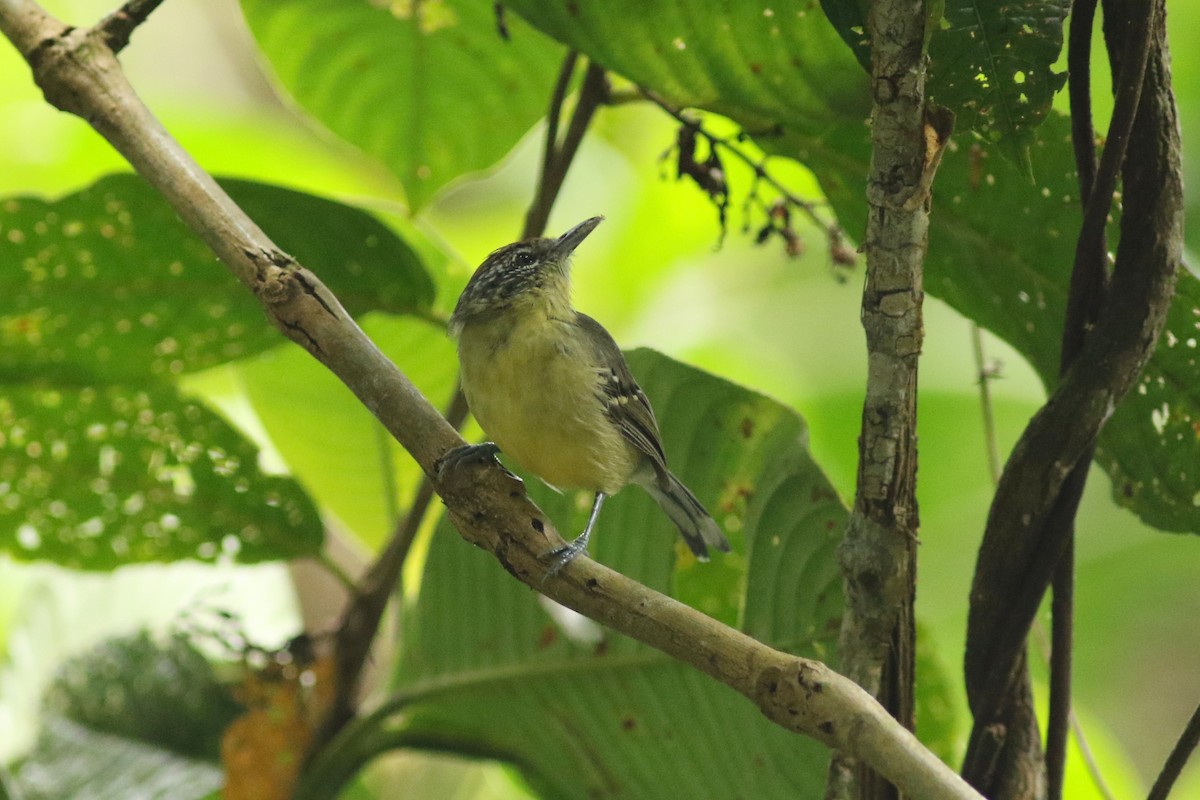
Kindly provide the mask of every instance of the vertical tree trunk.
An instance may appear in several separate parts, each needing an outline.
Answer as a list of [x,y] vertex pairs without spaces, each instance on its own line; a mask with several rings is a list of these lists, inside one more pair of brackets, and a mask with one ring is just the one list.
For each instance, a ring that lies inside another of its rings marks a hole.
[[[930,186],[952,122],[948,113],[928,120],[925,97],[926,50],[925,7],[919,0],[875,0],[868,13],[868,33],[872,48],[872,160],[867,192],[869,205],[865,242],[867,269],[861,311],[868,349],[868,380],[861,427],[856,498],[840,554],[847,598],[841,638],[842,665],[847,674],[876,696],[903,725],[913,725],[914,619],[918,511],[916,502],[918,361],[922,343],[923,264],[927,245]],[[866,774],[848,760],[836,755],[830,771],[829,797],[896,797],[895,789]]]

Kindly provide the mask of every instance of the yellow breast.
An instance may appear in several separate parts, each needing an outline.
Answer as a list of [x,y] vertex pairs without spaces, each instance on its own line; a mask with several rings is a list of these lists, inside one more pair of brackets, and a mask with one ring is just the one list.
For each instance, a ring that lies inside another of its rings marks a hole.
[[599,396],[599,378],[590,348],[572,323],[533,313],[498,321],[472,322],[464,327],[459,340],[463,388],[471,409],[486,434],[513,462],[555,487],[616,493],[628,480],[639,461],[639,455],[607,417]]

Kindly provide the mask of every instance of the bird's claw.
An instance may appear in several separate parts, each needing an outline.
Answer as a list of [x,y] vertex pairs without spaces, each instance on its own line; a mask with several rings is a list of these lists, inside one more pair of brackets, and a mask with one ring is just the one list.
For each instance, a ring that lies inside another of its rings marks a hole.
[[570,542],[545,552],[542,556],[552,559],[553,563],[549,567],[543,580],[549,579],[557,574],[569,563],[581,554],[586,554],[588,539],[587,535],[582,535]]
[[437,465],[437,475],[439,480],[445,477],[447,473],[472,462],[483,463],[489,460],[497,461],[495,457],[499,450],[498,446],[490,441],[478,444],[466,445],[454,448],[448,451],[442,456]]

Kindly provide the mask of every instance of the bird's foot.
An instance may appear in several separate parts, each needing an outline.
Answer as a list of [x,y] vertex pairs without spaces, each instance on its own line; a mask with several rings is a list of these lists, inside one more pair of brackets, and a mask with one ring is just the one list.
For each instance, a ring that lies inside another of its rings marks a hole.
[[451,449],[444,454],[437,464],[437,475],[440,480],[449,472],[471,463],[484,463],[490,460],[496,462],[495,456],[499,451],[499,447],[494,443],[488,442],[478,444],[466,445]]
[[586,552],[590,531],[586,531],[571,542],[552,549],[543,554],[546,557],[551,558],[553,562],[547,571],[544,580],[554,576],[564,567],[578,556]]

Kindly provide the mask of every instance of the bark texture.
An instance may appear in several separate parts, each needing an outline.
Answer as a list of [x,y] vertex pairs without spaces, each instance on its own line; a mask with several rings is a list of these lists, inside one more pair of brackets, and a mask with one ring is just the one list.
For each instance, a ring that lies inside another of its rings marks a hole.
[[[915,636],[913,612],[915,598],[918,513],[916,498],[918,361],[922,343],[923,268],[927,245],[931,184],[953,120],[948,113],[930,114],[925,101],[926,39],[924,2],[908,0],[875,0],[867,16],[872,55],[872,160],[867,192],[869,205],[865,242],[867,269],[861,311],[868,351],[868,377],[859,444],[859,463],[855,503],[840,552],[847,602],[841,634],[841,656],[844,672],[881,701],[904,726],[912,728]],[[828,797],[891,797],[896,793],[845,758],[836,756],[830,771]]]

